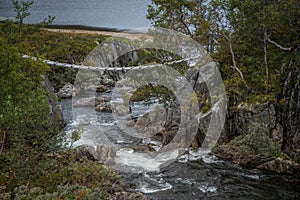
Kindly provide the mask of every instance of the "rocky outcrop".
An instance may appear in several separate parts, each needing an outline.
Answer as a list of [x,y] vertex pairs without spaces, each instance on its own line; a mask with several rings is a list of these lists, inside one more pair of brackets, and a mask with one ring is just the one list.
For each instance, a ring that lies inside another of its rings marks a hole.
[[93,161],[97,161],[95,148],[91,146],[87,145],[82,145],[80,146],[79,146],[74,149],[75,157],[76,160],[79,160],[84,157],[88,159]]
[[256,133],[266,135],[270,137],[276,141],[282,144],[283,138],[283,131],[282,126],[278,119],[278,113],[276,112],[275,105],[269,102],[255,105],[245,103],[241,103],[235,107],[230,107],[227,114],[224,132],[222,134],[219,143],[224,143],[228,142],[237,136],[242,135],[246,135],[252,133]]
[[290,160],[285,160],[281,158],[278,158],[260,165],[257,167],[258,169],[270,171],[282,174],[295,174],[300,172],[300,165]]
[[96,92],[102,93],[106,93],[111,92],[111,91],[108,86],[107,86],[100,84],[96,86]]
[[61,105],[58,103],[57,98],[57,97],[53,91],[54,91],[53,87],[52,87],[48,77],[45,77],[43,83],[44,86],[46,91],[47,91],[47,96],[49,108],[49,114],[50,118],[53,122],[57,123],[60,128],[63,128],[66,124],[66,122],[64,121],[62,109]]
[[112,112],[112,108],[110,103],[108,102],[100,102],[96,104],[95,110],[98,112]]
[[[208,62],[201,67],[196,69],[192,68],[187,71],[185,75],[186,79],[190,84],[197,96],[199,108],[200,113],[197,112],[198,126],[197,132],[195,138],[191,141],[185,141],[187,145],[187,143],[191,143],[192,147],[195,149],[202,146],[202,145],[205,140],[205,146],[213,144],[216,139],[214,130],[221,129],[222,123],[224,121],[224,117],[222,112],[226,106],[225,105],[226,100],[224,92],[222,92],[222,87],[220,78],[216,72],[216,64],[213,62]],[[174,97],[167,107],[167,119],[165,127],[165,132],[161,135],[163,135],[163,144],[166,145],[173,139],[177,132],[182,119],[181,118],[181,112],[179,103]],[[211,131],[209,136],[207,137],[207,132],[212,120],[218,119],[219,126],[216,122],[212,122]],[[183,126],[188,127],[196,126],[195,124],[186,124]],[[213,94],[213,101],[211,101],[211,94]],[[210,104],[213,102],[213,105]]]
[[114,160],[116,153],[116,148],[109,145],[103,144],[99,144],[101,145],[97,145],[95,149],[93,146],[86,145],[82,145],[75,148],[74,151],[76,159],[81,159],[79,158],[85,157],[93,161],[97,161],[101,163],[106,165],[110,165],[114,164]]
[[149,112],[145,113],[142,117],[137,119],[134,125],[134,128],[140,132],[143,133],[149,137],[151,137],[163,129],[166,115],[165,110],[164,108],[157,106],[155,109]]
[[290,71],[286,80],[283,93],[284,103],[282,118],[284,129],[284,141],[283,148],[290,156],[300,160],[300,80],[300,64],[299,62],[295,69]]
[[72,97],[73,91],[73,85],[69,83],[68,83],[60,89],[59,90],[59,91],[56,95],[61,98],[68,98]]

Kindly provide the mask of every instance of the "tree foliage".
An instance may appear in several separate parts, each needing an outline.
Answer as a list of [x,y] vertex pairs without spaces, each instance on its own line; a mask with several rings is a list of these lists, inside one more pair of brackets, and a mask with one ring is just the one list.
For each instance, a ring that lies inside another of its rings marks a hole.
[[[56,58],[60,61],[69,60],[73,57],[76,63],[80,63],[89,51],[96,46],[95,41],[103,39],[105,37],[97,36],[91,36],[59,34],[46,32],[41,30],[39,25],[15,24],[9,21],[0,24],[0,72],[1,76],[0,83],[0,189],[0,199],[15,199],[19,195],[18,188],[25,186],[26,191],[32,191],[31,188],[38,187],[47,197],[47,192],[54,193],[50,195],[53,198],[62,196],[55,191],[62,192],[58,187],[59,184],[66,184],[65,189],[74,188],[70,184],[79,180],[77,171],[86,165],[83,163],[76,163],[71,152],[67,151],[64,141],[66,136],[61,128],[61,121],[54,119],[50,112],[48,101],[51,94],[44,88],[44,79],[52,70],[43,61],[29,59],[25,59],[21,56],[25,54],[42,58]],[[117,177],[103,169],[97,164],[89,163],[90,171],[86,175],[93,173],[106,173],[98,177],[99,179],[111,177],[111,181],[117,180]],[[93,195],[97,197],[97,191],[102,191],[104,196],[107,197],[107,187],[90,188],[90,184],[86,189],[88,191],[94,191]],[[22,199],[35,198],[28,194],[21,192]],[[71,197],[76,197],[77,189],[69,191]],[[57,58],[58,54],[57,50],[64,52],[63,57]],[[89,182],[96,184],[96,179]],[[66,43],[70,48],[64,49]],[[64,174],[69,170],[68,175]],[[20,32],[20,25],[22,28]]]
[[5,184],[13,187],[20,183],[28,184],[44,169],[43,162],[48,159],[44,156],[48,153],[58,151],[61,140],[59,128],[54,121],[50,120],[49,113],[49,107],[47,99],[47,93],[41,83],[45,74],[50,69],[43,62],[36,62],[30,59],[23,59],[19,52],[17,47],[8,43],[0,36],[0,73],[2,77],[0,81],[0,104],[1,102],[0,115],[0,166],[1,172],[0,185]]
[[234,105],[242,101],[280,101],[280,97],[283,87],[283,83],[287,75],[291,68],[296,67],[295,61],[299,55],[299,34],[300,24],[299,20],[300,16],[299,10],[300,4],[299,0],[288,0],[284,1],[276,0],[265,0],[261,1],[257,0],[212,0],[208,1],[204,0],[185,1],[152,0],[152,4],[148,9],[148,18],[152,21],[153,25],[173,29],[189,35],[202,44],[216,61],[220,63],[220,68],[230,99],[230,103]]

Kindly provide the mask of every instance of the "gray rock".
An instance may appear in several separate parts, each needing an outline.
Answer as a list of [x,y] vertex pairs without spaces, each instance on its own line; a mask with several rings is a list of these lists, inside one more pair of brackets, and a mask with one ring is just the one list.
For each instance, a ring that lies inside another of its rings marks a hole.
[[100,84],[105,85],[103,86],[111,87],[115,86],[115,81],[114,81],[110,79],[104,78],[105,79],[101,79]]
[[96,86],[96,91],[101,93],[110,92],[110,91],[109,87],[108,87],[104,85],[100,84]]
[[257,167],[258,169],[270,171],[283,174],[294,174],[300,172],[300,165],[290,160],[284,160],[281,158],[276,158],[276,159],[265,163],[260,165]]
[[96,105],[98,105],[98,103],[106,102],[110,102],[111,101],[111,97],[107,95],[103,95],[101,96],[96,98]]
[[300,68],[298,62],[298,66],[295,66],[295,68],[289,72],[287,79],[286,79],[283,93],[284,101],[284,107],[282,117],[284,132],[284,142],[283,146],[285,151],[291,156],[300,158],[300,80]]
[[97,105],[95,109],[97,112],[112,112],[112,108],[110,103],[108,102],[100,102],[98,103],[97,104]]
[[85,97],[87,98],[83,98],[73,99],[73,105],[74,107],[89,106],[94,106],[95,104],[95,98],[93,97]]
[[113,165],[116,154],[117,149],[115,147],[104,144],[100,144],[102,145],[97,145],[96,150],[95,158],[102,163],[106,165]]
[[85,157],[90,160],[94,161],[98,160],[96,158],[96,152],[94,147],[87,145],[83,145],[79,146],[75,148],[74,147],[75,156],[76,154],[76,159],[78,159],[78,160],[84,157]]
[[76,157],[76,159],[81,159],[79,158],[85,157],[89,159],[89,160],[98,161],[106,165],[110,165],[114,164],[114,160],[116,153],[116,148],[105,144],[101,144],[96,146],[96,150],[93,146],[85,145],[81,145],[75,148],[74,150]]
[[57,94],[58,97],[63,98],[68,98],[72,97],[73,91],[73,85],[69,83],[66,84],[66,85],[61,88]]
[[59,127],[62,128],[66,125],[66,123],[63,117],[63,113],[61,105],[58,102],[56,96],[54,92],[54,88],[52,87],[50,82],[48,78],[46,77],[44,77],[44,81],[41,83],[44,85],[45,89],[47,92],[47,97],[49,108],[49,116],[52,121],[57,122]]
[[141,118],[138,118],[136,122],[134,127],[141,132],[149,137],[153,136],[162,130],[164,126],[166,117],[166,112],[163,108],[158,106],[153,110],[149,112],[144,114]]
[[229,108],[227,114],[224,132],[223,132],[219,142],[224,143],[228,142],[235,137],[240,135],[244,135],[252,133],[257,133],[263,135],[271,136],[274,140],[278,142],[282,141],[283,135],[283,130],[277,119],[278,118],[278,114],[273,103],[267,102],[267,103],[255,105],[244,103],[239,104],[234,108]]

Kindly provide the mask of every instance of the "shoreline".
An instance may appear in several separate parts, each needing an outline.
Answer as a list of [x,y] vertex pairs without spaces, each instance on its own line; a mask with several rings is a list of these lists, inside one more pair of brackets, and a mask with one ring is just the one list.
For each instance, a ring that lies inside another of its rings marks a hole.
[[131,30],[132,29],[120,29],[118,28],[102,27],[89,26],[83,25],[66,25],[56,24],[52,24],[50,25],[46,25],[45,28],[50,29],[60,29],[75,30],[79,30],[96,31],[100,31],[117,32],[127,32]]
[[51,32],[61,33],[80,34],[102,35],[106,36],[123,38],[131,40],[135,40],[140,39],[144,37],[148,38],[149,37],[146,33],[134,31],[118,29],[104,28],[98,28],[82,26],[69,26],[61,25],[63,26],[50,25],[52,26],[47,26],[41,30],[43,30]]

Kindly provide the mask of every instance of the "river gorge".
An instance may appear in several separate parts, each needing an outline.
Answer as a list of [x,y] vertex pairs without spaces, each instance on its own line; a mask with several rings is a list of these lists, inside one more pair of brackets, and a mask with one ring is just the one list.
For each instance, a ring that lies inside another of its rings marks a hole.
[[[156,167],[155,163],[142,169],[131,172],[133,168],[130,159],[130,150],[123,148],[123,151],[121,164],[126,167],[119,171],[126,186],[128,191],[138,191],[144,193],[148,199],[156,200],[179,199],[189,200],[206,199],[297,199],[300,197],[299,190],[299,177],[280,175],[253,170],[247,170],[229,161],[218,158],[210,152],[205,152],[200,149],[196,152],[191,149],[189,154],[184,155],[166,167],[153,172],[144,169]],[[103,134],[113,141],[113,143],[121,148],[127,146],[135,146],[144,142],[128,136],[115,123],[112,113],[102,112],[97,114],[97,120],[93,121],[88,120],[86,115],[91,112],[89,109],[81,108],[79,116],[83,121],[81,121],[83,128],[87,132],[84,132],[81,139],[74,144],[75,146],[86,144],[93,146],[102,145]],[[67,131],[70,131],[76,127],[79,122],[73,120],[72,99],[62,99],[63,113],[68,124]],[[137,103],[133,106],[135,114],[140,116],[151,110],[155,104],[155,100],[153,104],[148,105],[143,102]],[[98,132],[91,132],[93,126],[99,126]],[[143,162],[140,158],[135,162]],[[122,153],[122,148],[119,152]]]
[[[285,48],[270,39],[265,31],[263,39],[259,38],[257,44],[260,53],[252,54],[255,50],[248,52],[251,56],[243,61],[245,55],[238,54],[248,49],[249,40],[239,49],[234,49],[243,35],[235,43],[231,43],[231,35],[219,38],[221,51],[209,46],[216,38],[208,38],[209,42],[200,47],[192,38],[184,34],[172,35],[176,31],[156,31],[160,34],[145,37],[145,28],[156,24],[146,19],[147,7],[151,0],[129,0],[123,1],[111,0],[57,1],[42,0],[36,2],[29,10],[31,14],[23,21],[28,24],[36,24],[49,15],[57,17],[53,25],[44,29],[34,28],[31,33],[21,24],[10,23],[13,28],[8,29],[8,21],[1,23],[1,27],[5,33],[1,41],[10,42],[12,46],[20,44],[18,56],[27,54],[20,59],[23,67],[23,61],[28,59],[33,67],[39,57],[49,59],[40,64],[48,69],[40,82],[46,85],[48,104],[54,117],[62,114],[66,125],[63,129],[63,139],[70,143],[63,147],[62,154],[54,154],[50,148],[46,150],[45,157],[61,159],[68,147],[76,163],[81,161],[78,157],[85,159],[97,166],[104,166],[120,175],[124,189],[128,192],[141,193],[150,200],[180,199],[184,200],[211,199],[300,199],[300,163],[300,136],[299,132],[300,90],[299,46]],[[10,0],[1,0],[0,5],[0,22],[15,17],[13,4]],[[7,155],[13,157],[8,150],[14,146],[13,142],[5,148],[6,124],[0,153],[7,148]],[[2,101],[15,111],[16,106],[10,103],[10,95]],[[144,84],[151,95],[146,97],[144,91],[139,90]],[[30,133],[26,140],[30,148],[35,145],[28,142],[33,138]],[[189,29],[181,15],[182,26]],[[3,58],[10,57],[4,49]],[[97,35],[94,29],[104,29]],[[37,124],[29,123],[30,127],[34,129]],[[113,193],[113,184],[107,189]],[[123,76],[135,79],[131,82]],[[26,184],[31,182],[31,173]],[[20,129],[13,135],[18,137]],[[8,71],[12,69],[7,61]],[[3,82],[3,88],[10,84]],[[9,31],[14,30],[15,38]],[[136,29],[143,30],[138,35]],[[117,37],[107,39],[107,35]],[[208,134],[208,130],[218,135]],[[25,73],[22,67],[19,74]],[[18,95],[23,96],[21,88]],[[89,74],[83,74],[87,71],[93,71]],[[122,107],[124,102],[129,104]],[[183,30],[178,26],[179,32]],[[14,95],[18,94],[12,89]]]

